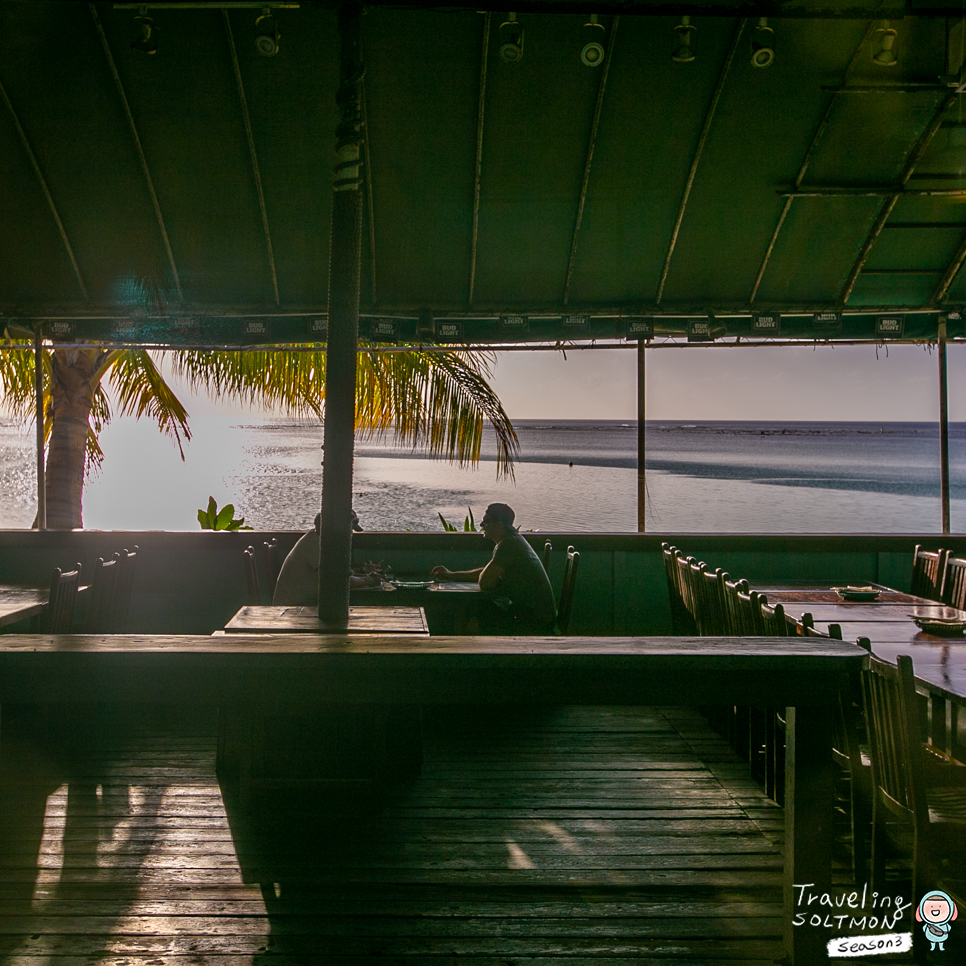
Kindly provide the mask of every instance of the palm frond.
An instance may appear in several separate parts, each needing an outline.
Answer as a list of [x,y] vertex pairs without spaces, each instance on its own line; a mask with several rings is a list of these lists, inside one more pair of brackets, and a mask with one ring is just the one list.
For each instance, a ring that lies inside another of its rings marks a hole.
[[[518,450],[518,439],[500,401],[486,381],[490,373],[489,357],[456,351],[438,353],[416,350],[392,353],[359,352],[357,366],[356,428],[365,436],[392,430],[401,443],[415,447],[424,446],[431,456],[467,465],[479,462],[484,422],[489,421],[496,433],[498,474],[513,476],[513,460]],[[189,351],[176,354],[172,369],[194,389],[203,389],[216,398],[227,398],[251,404],[266,404],[288,413],[322,417],[325,392],[325,352],[321,346],[317,351],[269,351],[247,352]]]
[[175,441],[183,460],[184,454],[182,439],[186,442],[191,438],[188,422],[188,414],[181,402],[166,382],[148,352],[142,349],[119,350],[110,362],[110,383],[117,396],[119,411],[122,415],[147,416],[156,421],[160,430]]
[[35,365],[32,344],[21,340],[9,340],[8,344],[25,347],[0,351],[0,386],[3,392],[3,397],[0,405],[11,414],[26,423],[33,419],[36,411],[35,396]]

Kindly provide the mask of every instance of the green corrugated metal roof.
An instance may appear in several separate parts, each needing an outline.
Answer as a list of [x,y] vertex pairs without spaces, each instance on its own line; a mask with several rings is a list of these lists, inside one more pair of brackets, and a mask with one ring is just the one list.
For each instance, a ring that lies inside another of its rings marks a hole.
[[[0,303],[8,317],[123,312],[138,304],[138,279],[155,279],[172,314],[324,312],[326,306],[331,168],[333,161],[338,42],[334,11],[310,3],[276,13],[282,48],[276,58],[259,57],[254,45],[256,9],[228,10],[263,188],[280,298],[277,302],[223,10],[152,10],[160,47],[152,57],[131,49],[136,12],[106,4],[7,2],[0,4],[0,79],[46,184],[78,266],[76,273],[11,112],[0,104]],[[790,186],[831,103],[828,124],[814,152],[802,186],[892,186],[946,94],[935,82],[945,69],[945,20],[910,17],[897,21],[899,65],[885,70],[872,63],[867,19],[770,19],[778,55],[772,68],[750,66],[751,20],[745,21],[693,181],[659,305],[655,299],[699,138],[738,25],[734,17],[695,17],[694,62],[672,62],[673,16],[605,17],[611,60],[570,286],[570,305],[591,313],[746,309],[785,202],[777,190]],[[366,89],[373,219],[365,216],[363,310],[457,312],[562,310],[589,139],[603,71],[579,63],[586,13],[520,13],[526,35],[522,62],[508,65],[498,57],[500,14],[493,14],[488,48],[474,302],[469,302],[483,16],[475,10],[425,11],[378,6],[365,17]],[[836,306],[884,198],[840,197],[794,200],[774,246],[756,298],[761,309]],[[844,307],[926,307],[966,236],[966,204],[950,199],[901,197]],[[917,167],[908,188],[966,188],[966,138],[943,126]],[[170,259],[98,23],[124,90],[170,244]],[[862,44],[849,85],[929,84],[918,92],[833,95]],[[952,222],[953,227],[890,228],[895,223]],[[966,277],[951,286],[949,300],[966,300]],[[923,173],[963,176],[928,181]],[[960,122],[958,103],[945,120]]]

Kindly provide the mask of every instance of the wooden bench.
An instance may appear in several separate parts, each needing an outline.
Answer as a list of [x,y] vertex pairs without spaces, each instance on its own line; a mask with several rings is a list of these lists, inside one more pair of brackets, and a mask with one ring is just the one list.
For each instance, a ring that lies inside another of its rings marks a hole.
[[717,703],[787,706],[785,909],[786,946],[792,963],[826,962],[824,937],[818,929],[793,926],[798,884],[811,883],[812,892],[827,891],[830,883],[832,832],[832,778],[831,729],[834,703],[849,674],[862,668],[867,652],[854,645],[823,639],[777,638],[385,638],[286,634],[274,636],[228,635],[217,637],[11,635],[0,638],[0,711],[4,702],[177,701],[220,705],[247,714],[309,714],[334,706],[384,706],[388,708],[427,704],[484,704],[695,705]]

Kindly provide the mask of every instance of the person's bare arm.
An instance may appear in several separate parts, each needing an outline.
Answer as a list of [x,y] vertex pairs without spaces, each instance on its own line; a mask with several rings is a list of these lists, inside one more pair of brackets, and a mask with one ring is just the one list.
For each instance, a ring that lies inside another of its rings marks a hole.
[[478,581],[486,568],[477,568],[472,570],[462,571],[451,571],[447,568],[443,566],[435,566],[430,572],[431,576],[440,581]]
[[498,586],[504,573],[504,568],[499,564],[492,560],[480,571],[478,580],[481,590],[488,592],[495,590]]

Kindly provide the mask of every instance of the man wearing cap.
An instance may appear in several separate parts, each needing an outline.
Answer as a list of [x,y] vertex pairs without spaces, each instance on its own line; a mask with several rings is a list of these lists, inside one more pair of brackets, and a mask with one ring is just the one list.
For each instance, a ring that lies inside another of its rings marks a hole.
[[491,559],[486,566],[469,571],[453,572],[442,566],[433,567],[432,576],[441,581],[477,580],[490,605],[481,610],[482,631],[497,634],[546,634],[552,632],[556,616],[556,610],[553,590],[539,557],[514,525],[515,512],[506,504],[495,503],[488,506],[480,523],[480,529],[495,545]]

